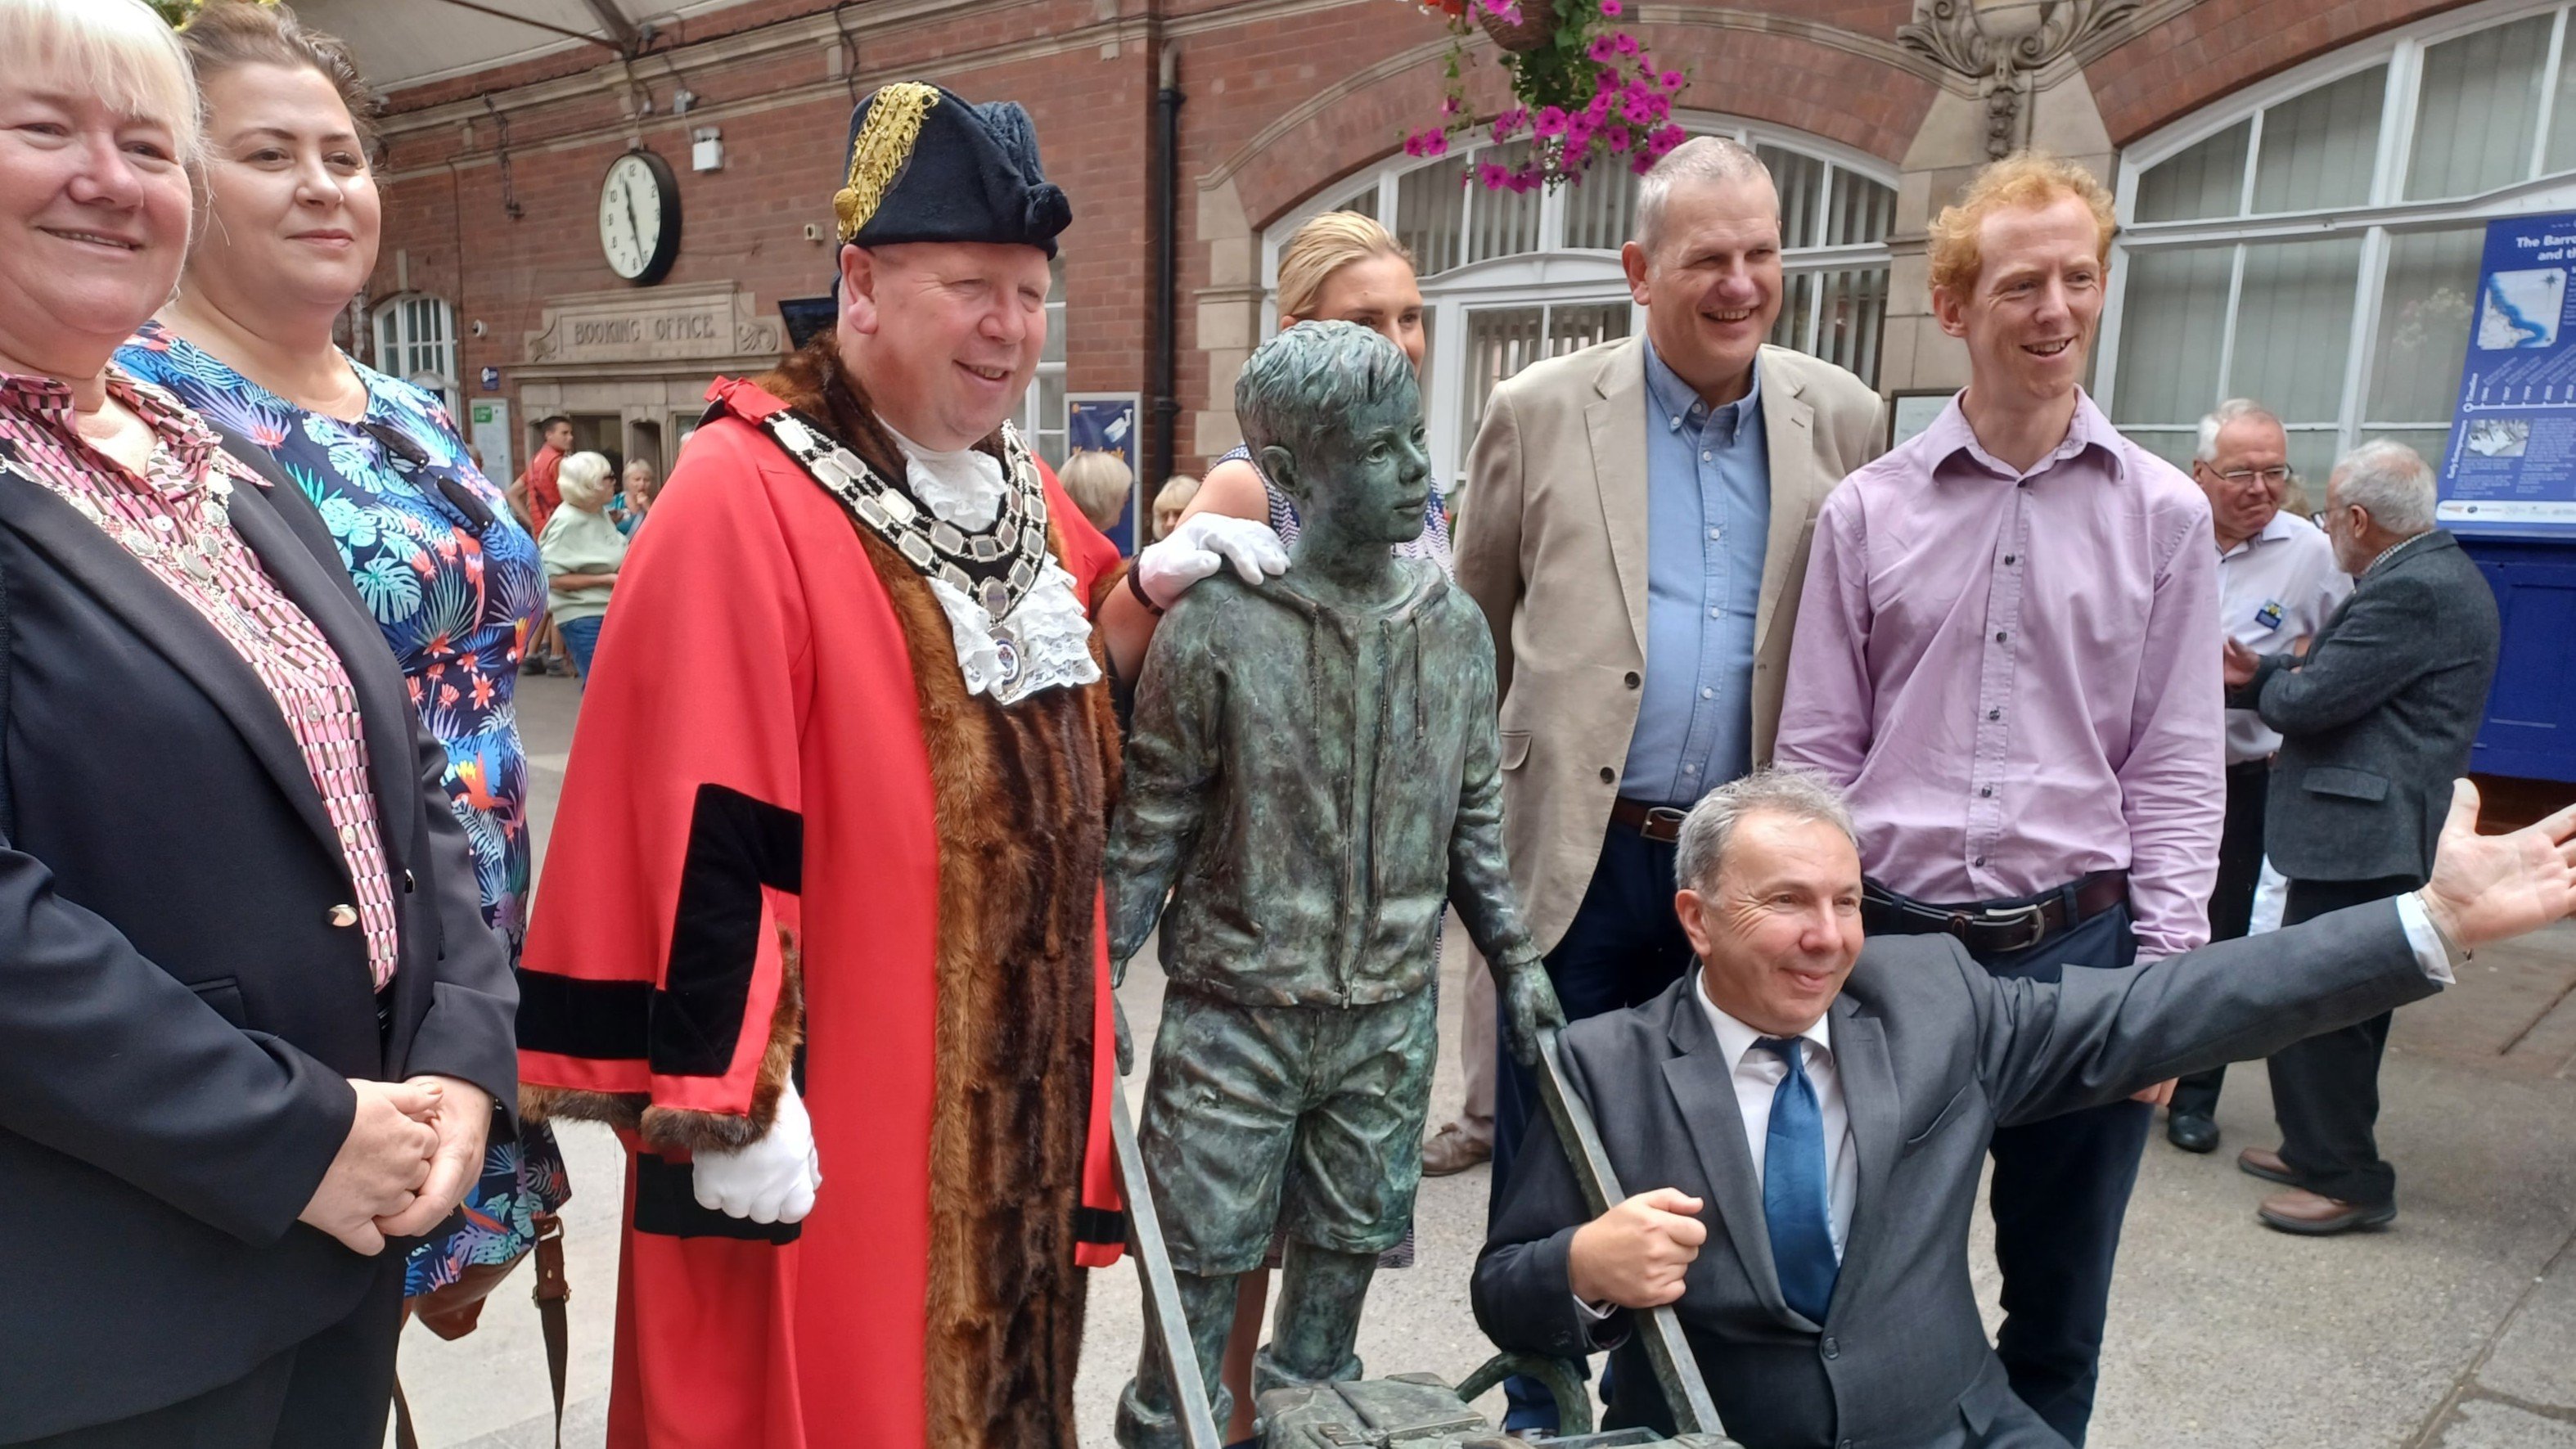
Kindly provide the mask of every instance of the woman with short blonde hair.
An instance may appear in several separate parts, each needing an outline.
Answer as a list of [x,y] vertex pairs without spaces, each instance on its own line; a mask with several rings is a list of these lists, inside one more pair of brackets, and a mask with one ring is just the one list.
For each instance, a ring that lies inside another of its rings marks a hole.
[[436,778],[443,763],[311,500],[267,458],[230,449],[203,417],[117,362],[118,348],[174,293],[191,240],[192,166],[201,149],[198,89],[179,43],[141,0],[0,0],[0,658],[0,1258],[0,1442],[60,1449],[281,1445],[351,1449],[383,1442],[401,1314],[404,1254],[386,1250],[445,1221],[516,1117],[515,982],[478,906],[466,840]]

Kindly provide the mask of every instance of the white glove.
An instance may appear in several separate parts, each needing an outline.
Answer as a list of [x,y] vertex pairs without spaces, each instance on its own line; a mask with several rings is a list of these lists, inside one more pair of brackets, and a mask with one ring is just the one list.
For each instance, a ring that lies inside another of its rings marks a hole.
[[700,1151],[694,1154],[693,1180],[695,1199],[702,1207],[762,1224],[799,1222],[812,1211],[821,1179],[810,1118],[792,1083],[783,1084],[772,1127],[762,1138],[740,1149]]
[[1158,608],[1167,609],[1194,584],[1230,562],[1246,584],[1257,584],[1288,569],[1288,555],[1268,524],[1205,511],[1183,520],[1169,536],[1141,550],[1134,565],[1140,587]]

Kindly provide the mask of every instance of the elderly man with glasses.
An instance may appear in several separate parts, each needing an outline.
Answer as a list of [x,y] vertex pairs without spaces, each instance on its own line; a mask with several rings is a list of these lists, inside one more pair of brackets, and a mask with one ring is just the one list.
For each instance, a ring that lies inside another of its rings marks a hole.
[[[2228,639],[2257,656],[2302,651],[2351,590],[2351,580],[2337,568],[2332,545],[2318,527],[2280,505],[2292,479],[2284,427],[2276,416],[2251,399],[2228,399],[2201,421],[2191,474],[2208,498],[2219,561],[2222,625]],[[2264,854],[2265,799],[2270,762],[2282,739],[2253,709],[2227,710],[2225,816],[2209,917],[2213,941],[2246,935]],[[2194,1153],[2210,1153],[2220,1140],[2214,1116],[2225,1073],[2222,1065],[2179,1081],[2170,1105],[2166,1136],[2175,1147]]]

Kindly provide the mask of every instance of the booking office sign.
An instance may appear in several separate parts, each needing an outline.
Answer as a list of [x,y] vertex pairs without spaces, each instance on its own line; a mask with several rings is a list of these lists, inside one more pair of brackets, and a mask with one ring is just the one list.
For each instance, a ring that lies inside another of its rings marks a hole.
[[2576,317],[2570,314],[2570,267],[2576,265],[2576,214],[2498,219],[2488,223],[2458,401],[2440,474],[2439,524],[2456,532],[2576,538]]

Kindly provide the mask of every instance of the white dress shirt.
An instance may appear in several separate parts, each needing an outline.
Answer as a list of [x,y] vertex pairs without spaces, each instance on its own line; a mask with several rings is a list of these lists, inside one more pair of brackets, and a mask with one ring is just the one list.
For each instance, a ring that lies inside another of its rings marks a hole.
[[[2331,541],[2313,523],[2282,510],[2257,535],[2220,554],[2221,620],[2228,637],[2259,655],[2278,654],[2318,632],[2353,589],[2353,580],[2336,567]],[[2281,737],[2264,724],[2254,709],[2231,709],[2226,712],[2226,761],[2230,766],[2265,759],[2280,747]]]
[[[1829,1017],[1820,1017],[1801,1037],[1802,1063],[1817,1097],[1821,1115],[1829,1188],[1831,1241],[1839,1262],[1848,1238],[1857,1196],[1857,1161],[1851,1138],[1850,1121],[1831,1044]],[[1769,1126],[1775,1092],[1787,1076],[1787,1066],[1774,1051],[1754,1049],[1763,1034],[1715,1006],[1706,995],[1699,973],[1694,973],[1691,990],[1710,1023],[1730,1071],[1758,1189],[1764,1180]]]

